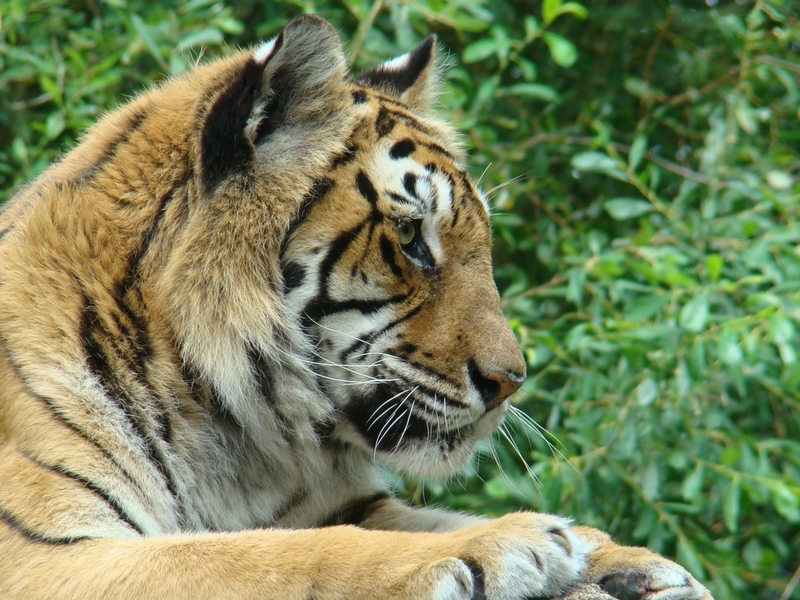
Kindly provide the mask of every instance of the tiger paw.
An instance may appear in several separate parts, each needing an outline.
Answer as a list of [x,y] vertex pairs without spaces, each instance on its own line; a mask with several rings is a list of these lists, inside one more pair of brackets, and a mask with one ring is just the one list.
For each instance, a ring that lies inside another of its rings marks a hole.
[[607,550],[603,549],[592,555],[590,561],[593,581],[597,582],[605,592],[620,600],[714,600],[708,590],[680,565],[642,548],[624,547],[614,545]]
[[601,581],[601,588],[613,597],[622,600],[713,600],[709,592],[690,575],[677,565],[671,564],[646,572],[623,572],[608,576]]
[[586,549],[580,538],[570,531],[568,520],[553,516],[533,513],[515,513],[460,531],[458,535],[461,542],[457,555],[470,571],[473,590],[470,597],[491,600],[514,600],[532,597],[558,596],[575,583],[586,564]]

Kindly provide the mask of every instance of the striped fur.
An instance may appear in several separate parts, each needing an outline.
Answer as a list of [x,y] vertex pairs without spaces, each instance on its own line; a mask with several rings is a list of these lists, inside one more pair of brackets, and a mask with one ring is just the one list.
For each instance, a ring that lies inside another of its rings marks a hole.
[[559,594],[580,579],[667,588],[660,600],[709,597],[686,571],[646,551],[615,546],[605,535],[548,515],[520,513],[492,521],[437,510],[409,508],[392,499],[375,466],[381,462],[415,475],[447,477],[469,461],[475,442],[497,427],[526,369],[513,335],[502,316],[491,273],[489,223],[486,202],[467,176],[454,131],[430,111],[438,78],[433,37],[407,55],[349,80],[340,41],[329,24],[313,16],[289,23],[279,37],[255,49],[197,68],[142,95],[103,118],[71,153],[18,193],[0,214],[0,598],[368,598],[506,599]]

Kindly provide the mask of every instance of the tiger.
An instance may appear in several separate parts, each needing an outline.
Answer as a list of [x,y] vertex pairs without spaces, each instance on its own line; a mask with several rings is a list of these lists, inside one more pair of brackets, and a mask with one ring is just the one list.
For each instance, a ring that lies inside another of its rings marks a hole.
[[605,533],[554,515],[522,511],[491,519],[427,507],[413,507],[394,497],[383,468],[419,477],[445,478],[465,468],[480,441],[498,427],[525,377],[526,363],[504,315],[492,275],[489,203],[466,172],[464,150],[455,129],[437,111],[442,68],[434,35],[408,53],[351,77],[341,41],[333,26],[317,16],[292,19],[271,42],[193,67],[103,116],[65,156],[4,204],[0,221],[0,597],[6,600],[106,598],[500,600],[570,596],[657,600],[711,600],[710,592],[682,567],[643,548],[619,546]]

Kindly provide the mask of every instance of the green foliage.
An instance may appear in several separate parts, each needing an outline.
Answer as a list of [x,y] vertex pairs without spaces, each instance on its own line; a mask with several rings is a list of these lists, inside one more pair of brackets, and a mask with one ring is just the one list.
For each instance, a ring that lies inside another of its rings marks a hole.
[[180,72],[201,53],[219,53],[224,43],[247,44],[276,33],[285,19],[315,11],[335,23],[349,40],[356,69],[408,50],[432,31],[437,33],[453,64],[443,96],[444,110],[466,134],[473,171],[492,200],[496,238],[495,268],[506,308],[528,358],[529,374],[518,404],[530,417],[511,417],[504,433],[485,448],[476,476],[446,485],[398,482],[411,498],[494,514],[522,507],[561,513],[676,558],[710,584],[718,600],[746,597],[778,599],[798,565],[800,542],[800,39],[799,9],[789,0],[728,1],[576,2],[511,0],[322,0],[159,3],[121,0],[65,4],[56,0],[0,0],[0,199],[41,170],[105,109],[166,73]]

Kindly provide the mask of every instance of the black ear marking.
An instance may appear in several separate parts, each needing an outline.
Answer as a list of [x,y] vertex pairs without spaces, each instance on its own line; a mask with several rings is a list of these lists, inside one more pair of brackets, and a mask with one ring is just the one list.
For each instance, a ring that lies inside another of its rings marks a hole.
[[290,21],[275,40],[264,44],[234,65],[225,88],[214,98],[201,126],[200,158],[201,182],[206,193],[210,193],[232,175],[247,173],[265,163],[266,148],[273,138],[278,138],[283,153],[292,152],[300,156],[306,151],[300,140],[304,139],[302,132],[318,128],[335,138],[337,127],[345,128],[345,119],[339,109],[349,92],[345,84],[346,64],[342,46],[334,27],[319,17],[303,16]]
[[391,62],[369,69],[361,74],[358,81],[370,86],[390,93],[399,96],[411,88],[430,65],[434,55],[436,40],[436,35],[429,35],[425,40],[404,57],[406,59],[394,66]]
[[256,100],[261,92],[264,64],[250,58],[243,67],[239,75],[216,99],[207,114],[203,125],[201,147],[201,174],[203,187],[207,191],[213,190],[228,174],[247,167],[254,158],[254,147],[245,134],[245,128]]

